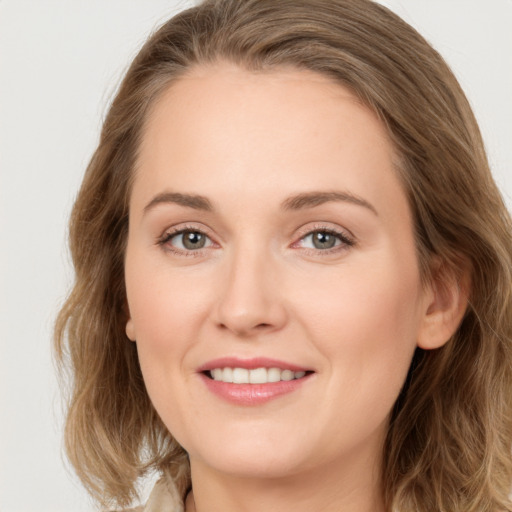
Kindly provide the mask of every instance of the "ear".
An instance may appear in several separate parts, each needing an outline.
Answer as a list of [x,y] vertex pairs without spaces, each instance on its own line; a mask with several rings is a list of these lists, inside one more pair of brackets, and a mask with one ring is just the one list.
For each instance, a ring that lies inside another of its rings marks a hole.
[[125,299],[124,307],[124,311],[126,319],[125,330],[126,335],[130,341],[136,341],[135,330],[134,321],[133,323],[129,309],[127,300]]
[[123,312],[126,319],[126,323],[125,326],[124,331],[126,335],[130,341],[135,341],[136,337],[135,336],[135,326],[133,322],[132,317],[130,313],[130,309],[128,306],[128,300],[125,296],[123,307]]
[[467,308],[470,286],[470,266],[467,261],[456,268],[436,259],[432,265],[431,278],[425,289],[425,304],[422,323],[417,342],[418,347],[427,350],[437,349],[444,345],[453,336],[460,324]]
[[129,316],[126,323],[125,331],[127,336],[130,341],[134,342],[136,341],[135,328],[133,321]]

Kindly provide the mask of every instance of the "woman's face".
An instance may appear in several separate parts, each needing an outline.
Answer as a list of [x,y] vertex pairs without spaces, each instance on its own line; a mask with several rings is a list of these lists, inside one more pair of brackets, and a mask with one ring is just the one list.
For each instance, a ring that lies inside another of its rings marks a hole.
[[148,393],[164,424],[189,453],[192,463],[222,473],[252,476],[283,476],[323,468],[358,467],[364,471],[378,463],[389,414],[407,374],[428,305],[420,280],[410,209],[393,165],[394,153],[381,122],[347,90],[312,72],[289,70],[255,74],[226,64],[197,68],[171,86],[153,108],[144,133],[131,197],[129,233],[126,256],[126,280],[129,314],[126,330],[130,339],[135,340]]

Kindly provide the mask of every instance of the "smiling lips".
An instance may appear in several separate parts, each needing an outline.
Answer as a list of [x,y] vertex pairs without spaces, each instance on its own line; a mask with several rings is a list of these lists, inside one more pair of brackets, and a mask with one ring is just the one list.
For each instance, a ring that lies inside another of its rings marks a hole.
[[226,383],[243,384],[264,384],[282,381],[290,381],[294,379],[300,379],[306,375],[306,371],[301,371],[295,372],[289,369],[282,370],[276,367],[268,368],[262,367],[254,369],[249,369],[237,367],[233,368],[229,367],[223,368],[216,368],[210,371],[211,377],[216,381],[221,381]]
[[300,388],[305,381],[314,373],[298,366],[274,360],[260,358],[248,360],[242,360],[230,358],[210,362],[199,369],[203,381],[211,392],[229,402],[239,405],[256,405],[261,404],[285,394],[290,393]]

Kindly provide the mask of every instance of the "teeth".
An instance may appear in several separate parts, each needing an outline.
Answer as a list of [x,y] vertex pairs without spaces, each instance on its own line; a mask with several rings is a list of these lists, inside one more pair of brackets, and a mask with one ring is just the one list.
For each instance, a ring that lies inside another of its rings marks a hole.
[[221,370],[221,380],[228,383],[234,382],[233,377],[233,369],[231,368],[223,368],[225,369]]
[[281,380],[281,370],[278,368],[271,368],[267,370],[267,382],[277,382]]
[[249,370],[241,368],[234,368],[233,371],[233,383],[238,384],[244,384],[249,383]]
[[260,368],[251,370],[248,371],[249,375],[249,382],[252,384],[263,384],[267,382],[267,370],[264,368]]
[[305,371],[294,372],[288,369],[282,370],[278,368],[259,368],[250,370],[242,368],[233,368],[228,367],[224,368],[215,368],[210,371],[211,377],[215,380],[229,383],[242,384],[263,384],[281,381],[289,381],[295,379],[300,379],[306,375]]
[[285,381],[289,381],[293,379],[294,377],[294,372],[293,372],[290,370],[283,370],[281,373],[281,380]]

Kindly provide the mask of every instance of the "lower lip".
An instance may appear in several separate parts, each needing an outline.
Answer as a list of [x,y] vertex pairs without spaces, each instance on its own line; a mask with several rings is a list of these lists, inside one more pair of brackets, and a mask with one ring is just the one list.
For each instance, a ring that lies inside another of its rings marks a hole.
[[309,380],[310,374],[298,379],[262,384],[234,384],[214,380],[201,373],[201,377],[208,388],[211,392],[229,402],[239,405],[257,405],[266,403],[283,395],[291,393],[299,389],[305,381]]

